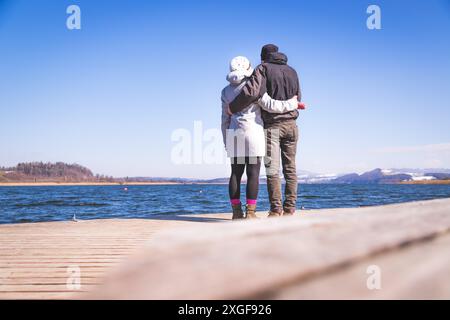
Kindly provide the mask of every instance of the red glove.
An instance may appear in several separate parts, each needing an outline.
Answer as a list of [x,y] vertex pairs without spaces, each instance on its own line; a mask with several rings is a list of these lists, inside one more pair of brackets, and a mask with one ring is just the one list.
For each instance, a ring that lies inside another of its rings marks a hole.
[[302,102],[298,102],[298,109],[303,110],[307,109],[306,108],[306,105]]

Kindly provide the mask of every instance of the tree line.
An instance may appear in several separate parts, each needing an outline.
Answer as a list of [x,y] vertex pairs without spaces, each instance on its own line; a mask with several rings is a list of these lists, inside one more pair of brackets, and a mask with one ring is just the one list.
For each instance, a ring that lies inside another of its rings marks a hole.
[[0,167],[0,171],[8,172],[9,178],[15,178],[20,180],[24,178],[36,178],[53,179],[69,181],[103,181],[110,182],[114,181],[114,177],[97,174],[95,176],[91,170],[78,164],[69,164],[61,162],[52,163],[50,162],[28,162],[26,163],[20,163],[13,167]]

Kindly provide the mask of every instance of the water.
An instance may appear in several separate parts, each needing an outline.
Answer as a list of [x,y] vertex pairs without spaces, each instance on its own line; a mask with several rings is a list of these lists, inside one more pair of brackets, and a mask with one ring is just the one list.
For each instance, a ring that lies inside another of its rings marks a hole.
[[[153,185],[149,186],[129,186],[126,192],[123,186],[63,186],[35,187],[0,187],[0,223],[11,223],[68,220],[75,214],[78,219],[119,218],[149,218],[155,215],[189,214],[230,212],[226,185]],[[300,185],[298,207],[303,206],[308,209],[367,206],[450,197],[450,185],[351,185],[319,184],[317,185]],[[261,185],[258,206],[259,210],[267,210],[269,206],[266,185]],[[242,194],[246,192],[243,185]]]

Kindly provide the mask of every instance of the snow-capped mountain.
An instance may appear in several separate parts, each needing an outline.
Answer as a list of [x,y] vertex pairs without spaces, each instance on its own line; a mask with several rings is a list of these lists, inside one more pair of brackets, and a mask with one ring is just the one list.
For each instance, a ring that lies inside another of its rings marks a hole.
[[341,174],[331,173],[325,174],[321,174],[304,171],[299,172],[298,175],[299,183],[397,183],[407,181],[419,181],[434,180],[438,179],[442,180],[446,179],[450,179],[450,169],[394,169],[396,168],[384,169],[379,168],[360,174],[355,173]]

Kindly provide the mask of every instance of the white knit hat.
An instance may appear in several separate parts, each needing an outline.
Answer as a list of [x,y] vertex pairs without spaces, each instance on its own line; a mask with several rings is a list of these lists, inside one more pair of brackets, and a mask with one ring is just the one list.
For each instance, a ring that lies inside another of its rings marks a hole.
[[240,71],[247,71],[244,73],[249,74],[246,76],[250,76],[253,72],[253,69],[250,62],[246,57],[242,56],[237,56],[230,61],[230,72],[239,70]]
[[230,72],[227,76],[227,80],[231,83],[234,84],[238,84],[242,82],[242,80],[246,78],[251,76],[253,72],[253,69],[250,62],[246,57],[242,56],[237,56],[230,61]]

